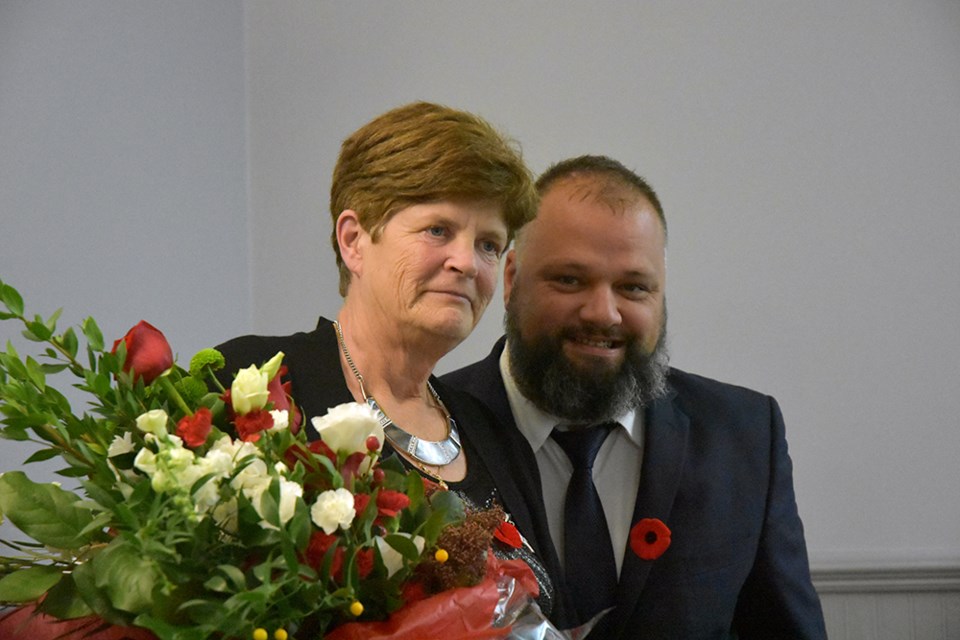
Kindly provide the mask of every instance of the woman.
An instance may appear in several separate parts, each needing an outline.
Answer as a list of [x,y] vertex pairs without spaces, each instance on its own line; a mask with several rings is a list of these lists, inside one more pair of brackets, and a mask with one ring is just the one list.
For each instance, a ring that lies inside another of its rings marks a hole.
[[[485,121],[469,113],[423,102],[402,106],[378,117],[345,140],[333,175],[331,192],[332,240],[337,260],[343,304],[334,321],[322,317],[314,331],[285,337],[245,336],[219,346],[228,360],[227,372],[267,359],[283,350],[295,397],[306,418],[325,414],[330,407],[349,401],[368,403],[388,417],[386,448],[397,452],[408,465],[450,487],[480,508],[498,504],[509,511],[526,509],[510,478],[492,479],[483,460],[502,457],[526,444],[520,436],[499,430],[487,412],[470,397],[447,388],[431,375],[437,362],[471,333],[495,291],[499,260],[516,231],[534,215],[537,199],[530,174],[517,151]],[[540,607],[548,614],[553,591],[540,564],[531,556],[527,559],[541,583]]]

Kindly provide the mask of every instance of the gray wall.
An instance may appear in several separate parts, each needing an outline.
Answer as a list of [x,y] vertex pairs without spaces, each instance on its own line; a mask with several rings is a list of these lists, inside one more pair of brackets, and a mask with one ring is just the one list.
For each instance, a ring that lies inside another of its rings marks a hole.
[[[960,566],[960,464],[960,323],[960,206],[954,192],[960,166],[960,4],[953,0],[669,2],[391,1],[80,3],[44,1],[0,3],[0,277],[20,287],[38,311],[65,306],[70,320],[93,312],[114,336],[143,317],[164,329],[181,355],[240,332],[282,333],[312,327],[318,313],[335,314],[338,304],[326,206],[329,177],[341,139],[377,113],[421,97],[478,112],[520,139],[534,172],[563,157],[586,152],[610,154],[645,175],[659,191],[670,221],[669,286],[671,349],[676,366],[763,390],[778,397],[786,417],[800,506],[815,566]],[[442,371],[482,356],[499,332],[503,306],[496,300],[476,333],[441,364]],[[4,443],[2,468],[12,468],[25,456]]]
[[[142,318],[163,330],[182,359],[188,360],[194,351],[251,328],[249,237],[246,171],[243,5],[229,1],[122,2],[105,0],[0,2],[0,278],[21,290],[29,312],[47,315],[63,306],[62,329],[93,314],[108,339],[117,338]],[[16,469],[30,452],[23,444],[0,441],[0,470]],[[14,323],[0,323],[0,344],[12,339],[25,346]],[[39,479],[55,465],[31,470]],[[82,396],[76,395],[75,406],[82,406]]]

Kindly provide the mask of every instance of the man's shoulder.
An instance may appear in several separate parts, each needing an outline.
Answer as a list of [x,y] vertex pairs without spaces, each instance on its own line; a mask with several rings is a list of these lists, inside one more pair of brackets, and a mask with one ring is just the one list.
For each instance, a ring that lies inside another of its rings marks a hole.
[[667,378],[668,386],[679,394],[716,395],[750,398],[756,399],[769,397],[765,393],[740,385],[715,379],[702,375],[671,367]]
[[674,401],[684,405],[705,406],[717,408],[724,407],[769,407],[776,401],[769,395],[757,390],[671,367],[667,379],[669,395]]
[[779,410],[776,400],[769,395],[753,389],[677,369],[671,367],[668,377],[668,395],[665,400],[671,403],[696,422],[723,422],[729,424],[749,424],[759,420],[762,424],[767,424]]

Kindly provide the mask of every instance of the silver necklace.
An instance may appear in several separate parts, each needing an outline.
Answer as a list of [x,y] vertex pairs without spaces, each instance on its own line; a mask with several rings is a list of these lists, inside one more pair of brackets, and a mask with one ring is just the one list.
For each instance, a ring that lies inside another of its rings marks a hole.
[[444,466],[456,459],[462,449],[456,423],[430,382],[427,383],[428,388],[447,421],[447,433],[444,439],[439,441],[423,440],[397,426],[386,414],[372,395],[368,394],[364,388],[363,377],[354,363],[345,343],[342,330],[338,321],[333,321],[339,344],[348,365],[359,383],[361,394],[366,402],[377,415],[386,436],[397,449],[404,451],[418,462],[436,467]]

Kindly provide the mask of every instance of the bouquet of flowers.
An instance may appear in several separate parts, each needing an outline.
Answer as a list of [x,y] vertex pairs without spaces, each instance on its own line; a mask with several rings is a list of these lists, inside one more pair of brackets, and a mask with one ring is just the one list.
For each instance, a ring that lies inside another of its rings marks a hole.
[[[398,622],[402,626],[434,616],[432,632],[459,637],[502,637],[504,629],[491,629],[497,610],[498,625],[510,625],[537,587],[526,564],[495,561],[486,551],[503,515],[467,514],[461,499],[404,468],[395,457],[380,458],[384,435],[376,415],[363,404],[342,405],[306,424],[283,385],[282,354],[239,371],[225,389],[215,374],[224,358],[212,348],[197,353],[186,370],[178,366],[162,333],[143,321],[108,349],[96,322],[88,317],[79,327],[57,332],[59,311],[49,318],[26,316],[20,293],[0,280],[0,319],[21,322],[26,339],[43,345],[42,360],[20,356],[9,342],[0,357],[0,437],[40,444],[28,462],[60,457],[66,466],[57,473],[80,485],[74,492],[54,483],[35,483],[19,470],[0,473],[0,514],[31,539],[1,542],[17,553],[0,558],[0,603],[22,605],[22,615],[84,620],[85,633],[125,626],[164,640],[202,640],[208,638],[319,638],[336,627],[341,638],[381,637],[365,631]],[[91,411],[78,414],[47,377],[74,375],[75,387],[91,395]],[[445,627],[444,605],[472,635]],[[308,441],[306,428],[316,428],[321,439]]]

